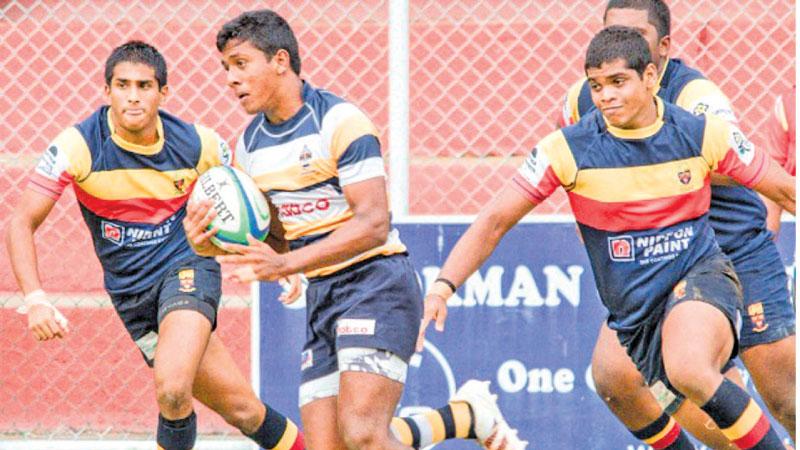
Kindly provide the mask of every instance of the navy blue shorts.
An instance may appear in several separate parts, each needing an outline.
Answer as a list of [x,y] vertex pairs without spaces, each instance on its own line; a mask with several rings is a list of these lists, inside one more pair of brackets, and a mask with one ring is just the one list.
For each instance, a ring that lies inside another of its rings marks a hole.
[[301,371],[302,382],[313,380],[338,371],[337,351],[344,348],[363,347],[389,351],[407,362],[413,354],[422,315],[422,293],[414,270],[405,253],[388,256],[378,256],[355,264],[330,275],[310,279],[306,293],[307,309],[306,342],[303,349]]
[[194,310],[199,312],[211,322],[213,331],[216,327],[216,319],[221,293],[221,280],[220,267],[213,259],[193,256],[172,265],[150,289],[139,294],[116,296],[111,297],[112,303],[129,334],[140,350],[147,364],[152,367],[154,363],[155,348],[157,343],[159,324],[168,313],[175,310]]
[[766,239],[764,245],[757,249],[748,253],[745,258],[740,258],[733,264],[742,286],[744,297],[743,321],[739,346],[744,349],[758,345],[774,342],[795,334],[796,321],[794,304],[788,285],[788,278],[780,255],[773,241]]
[[[664,312],[646,324],[629,333],[618,331],[617,335],[648,384],[660,405],[669,413],[673,413],[685,398],[671,384],[667,378],[662,356],[662,338],[661,334],[663,322],[670,310],[684,301],[697,300],[708,303],[720,310],[729,320],[734,338],[734,346],[730,359],[734,359],[738,352],[738,336],[741,323],[742,293],[741,287],[731,263],[721,252],[699,261],[676,286],[666,300]],[[721,370],[722,374],[733,366],[730,360]]]

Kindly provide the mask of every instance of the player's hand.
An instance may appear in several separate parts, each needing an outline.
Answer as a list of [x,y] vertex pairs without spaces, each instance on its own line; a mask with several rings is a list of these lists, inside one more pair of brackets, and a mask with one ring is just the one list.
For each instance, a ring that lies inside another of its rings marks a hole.
[[223,245],[223,249],[230,254],[216,257],[218,262],[231,268],[226,274],[224,278],[242,282],[246,282],[258,280],[263,281],[274,281],[292,274],[287,265],[285,256],[276,252],[267,244],[247,235],[248,245],[231,244],[227,243]]
[[17,311],[27,314],[28,327],[37,341],[45,341],[57,338],[61,339],[65,337],[69,331],[67,319],[51,304],[47,301],[44,291],[38,290],[26,296],[24,303]]
[[447,315],[447,299],[443,296],[437,293],[430,293],[425,297],[424,304],[424,311],[416,346],[416,352],[422,352],[425,338],[425,332],[427,327],[431,321],[435,321],[435,329],[440,332],[444,332],[445,323]]
[[214,227],[210,229],[207,228],[218,213],[212,207],[212,202],[208,200],[198,202],[188,201],[186,208],[186,215],[183,221],[184,228],[187,239],[194,250],[198,255],[205,256],[215,256],[223,253],[220,249],[211,242],[210,238],[216,234],[218,228]]
[[283,291],[278,298],[280,302],[286,305],[292,304],[300,298],[303,291],[303,276],[299,274],[296,274],[278,279],[279,284],[283,287]]

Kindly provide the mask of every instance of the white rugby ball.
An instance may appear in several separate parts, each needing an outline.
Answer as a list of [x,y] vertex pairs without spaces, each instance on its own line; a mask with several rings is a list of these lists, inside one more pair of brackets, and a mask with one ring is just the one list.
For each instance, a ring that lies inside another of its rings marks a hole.
[[215,166],[204,173],[198,178],[191,195],[191,201],[210,200],[217,215],[212,221],[208,228],[218,227],[217,233],[209,239],[218,247],[223,243],[233,243],[246,245],[248,233],[258,240],[264,240],[268,235],[270,220],[270,211],[264,195],[249,176],[240,170],[227,166]]

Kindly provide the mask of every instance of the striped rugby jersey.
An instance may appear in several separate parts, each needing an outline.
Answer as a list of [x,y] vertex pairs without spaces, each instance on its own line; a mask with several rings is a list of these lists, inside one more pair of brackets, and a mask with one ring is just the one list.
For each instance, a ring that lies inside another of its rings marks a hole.
[[[344,186],[377,177],[386,177],[377,130],[365,114],[352,104],[324,90],[315,88],[304,81],[302,89],[303,106],[292,118],[278,125],[271,124],[261,112],[247,127],[237,142],[236,153],[237,165],[250,175],[276,208],[291,249],[297,249],[323,238],[347,223],[353,215],[342,189]],[[384,245],[374,248],[344,262],[306,272],[307,277],[327,275],[373,256],[401,253],[407,251],[399,238],[397,230],[393,229]]]
[[223,139],[212,129],[187,123],[163,111],[158,112],[158,143],[146,146],[131,144],[115,133],[108,106],[103,106],[84,121],[61,132],[44,152],[29,182],[30,188],[57,200],[67,185],[73,186],[84,219],[91,233],[95,249],[104,271],[104,283],[107,291],[114,296],[140,293],[148,289],[171,264],[194,254],[186,239],[182,224],[189,195],[197,177],[211,167],[232,162],[232,153]]
[[[761,247],[773,237],[766,229],[766,208],[757,194],[744,186],[731,186],[713,185],[711,196],[710,220],[718,242],[723,251],[737,264],[747,258],[753,250]],[[708,113],[718,116],[733,124],[739,123],[730,102],[717,85],[705,78],[701,72],[684,64],[680,59],[669,59],[660,76],[655,94],[666,102],[674,104],[696,115]],[[573,124],[583,116],[595,109],[588,81],[584,79],[573,85],[566,96],[561,120],[561,124]]]
[[512,185],[534,203],[541,202],[560,185],[566,190],[592,265],[600,296],[610,313],[609,325],[612,329],[629,331],[658,314],[674,285],[702,258],[719,251],[708,218],[710,195],[710,173],[714,171],[730,176],[747,187],[757,184],[765,174],[769,162],[765,153],[757,151],[737,128],[716,116],[697,116],[657,98],[658,120],[644,129],[624,130],[609,126],[599,111],[592,112],[575,125],[564,128],[545,137],[533,150],[514,178]]

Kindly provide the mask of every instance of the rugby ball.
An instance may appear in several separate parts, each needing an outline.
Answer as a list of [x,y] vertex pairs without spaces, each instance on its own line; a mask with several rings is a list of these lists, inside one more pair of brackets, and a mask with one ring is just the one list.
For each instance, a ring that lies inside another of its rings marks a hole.
[[233,243],[247,245],[247,235],[251,234],[255,238],[263,241],[268,235],[270,220],[270,211],[264,195],[249,176],[240,170],[229,166],[216,166],[205,172],[198,178],[191,195],[191,201],[197,201],[210,200],[217,215],[212,221],[208,228],[218,227],[217,233],[209,239],[218,247],[223,243]]

